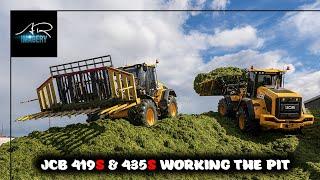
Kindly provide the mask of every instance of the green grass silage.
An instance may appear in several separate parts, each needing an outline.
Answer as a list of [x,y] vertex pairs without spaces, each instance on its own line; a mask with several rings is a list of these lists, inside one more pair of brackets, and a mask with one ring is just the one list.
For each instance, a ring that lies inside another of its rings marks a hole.
[[247,74],[245,69],[241,69],[236,67],[221,67],[213,70],[207,73],[201,73],[196,76],[193,83],[193,86],[196,93],[201,94],[203,93],[203,83],[207,81],[214,81],[214,86],[210,85],[210,89],[206,89],[206,94],[209,90],[211,94],[212,95],[222,95],[222,93],[223,87],[220,85],[227,84],[234,84],[239,83],[239,79],[242,79],[242,81],[246,82],[247,78]]
[[[133,126],[125,120],[106,121],[102,120],[88,124],[75,124],[60,128],[55,127],[43,132],[35,131],[28,136],[15,139],[12,143],[13,147],[13,170],[15,179],[63,179],[67,178],[88,179],[103,179],[107,178],[112,179],[144,179],[148,178],[161,179],[220,179],[224,178],[235,179],[268,179],[272,178],[281,179],[318,179],[320,172],[320,159],[319,155],[320,143],[320,132],[319,125],[307,128],[303,131],[303,135],[297,134],[288,136],[284,133],[278,132],[263,132],[258,136],[253,136],[240,132],[233,120],[220,117],[215,113],[210,112],[200,115],[182,115],[176,118],[167,119],[150,128]],[[33,159],[39,155],[48,153],[53,154],[76,155],[80,154],[84,155],[101,154],[111,156],[118,155],[122,156],[139,155],[145,156],[176,155],[199,156],[203,155],[220,156],[251,156],[253,155],[261,157],[285,156],[290,155],[295,158],[294,168],[288,172],[272,173],[255,172],[237,173],[154,173],[147,174],[141,173],[115,173],[97,174],[93,173],[85,174],[46,174],[36,171],[33,166]],[[8,167],[9,155],[9,144],[7,143],[0,147],[0,177],[8,177],[9,173]]]

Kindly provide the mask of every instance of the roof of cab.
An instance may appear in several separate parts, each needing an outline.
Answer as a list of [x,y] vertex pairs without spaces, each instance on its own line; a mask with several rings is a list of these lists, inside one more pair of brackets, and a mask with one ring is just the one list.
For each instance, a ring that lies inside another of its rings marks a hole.
[[141,63],[137,63],[139,64],[127,65],[120,67],[122,68],[126,68],[133,67],[137,65],[141,65],[145,64],[149,67],[154,67],[157,65],[153,64]]
[[283,70],[271,68],[261,69],[251,68],[247,71],[254,72],[258,72],[273,73],[285,73],[286,71],[287,70]]

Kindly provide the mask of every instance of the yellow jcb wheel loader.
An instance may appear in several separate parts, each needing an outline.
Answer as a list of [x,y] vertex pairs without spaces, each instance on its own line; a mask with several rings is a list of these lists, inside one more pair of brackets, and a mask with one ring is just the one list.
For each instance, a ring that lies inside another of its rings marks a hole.
[[[247,70],[247,81],[241,80],[238,76],[233,78],[238,79],[238,83],[232,84],[219,84],[219,87],[224,87],[221,91],[224,98],[221,99],[218,104],[218,113],[222,116],[236,117],[240,129],[244,131],[256,131],[260,126],[264,129],[276,129],[293,130],[300,129],[305,126],[312,125],[314,121],[314,115],[308,114],[304,106],[301,95],[293,91],[284,88],[284,75],[287,70],[271,69],[256,69],[252,67]],[[201,91],[200,95],[204,96],[217,95],[212,93],[217,83],[225,82],[221,76],[220,81],[214,80],[210,80],[206,81],[201,84]]]
[[37,89],[37,94],[41,112],[21,117],[16,120],[21,121],[44,118],[48,117],[69,116],[74,116],[82,114],[86,114],[88,117],[87,122],[94,121],[100,118],[126,118],[134,124],[140,125],[151,126],[157,122],[158,118],[173,117],[177,115],[178,109],[175,91],[166,87],[161,83],[157,81],[156,68],[156,64],[150,65],[145,63],[115,68],[113,66],[111,56],[109,55],[53,66],[50,67],[51,76],[41,85]]

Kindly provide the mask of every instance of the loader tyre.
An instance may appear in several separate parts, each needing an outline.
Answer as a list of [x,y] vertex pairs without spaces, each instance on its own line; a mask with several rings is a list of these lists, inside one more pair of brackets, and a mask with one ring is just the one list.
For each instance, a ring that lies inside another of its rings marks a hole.
[[176,117],[178,114],[178,109],[177,102],[174,96],[170,95],[168,98],[168,103],[166,108],[161,112],[162,118],[167,118],[167,117],[171,118],[172,117]]
[[249,132],[255,134],[258,132],[259,126],[258,122],[256,120],[255,122],[254,116],[253,118],[251,114],[250,116],[249,110],[246,104],[245,105],[244,103],[240,105],[237,115],[238,125],[241,131],[245,132]]
[[152,126],[157,123],[158,117],[157,110],[155,105],[153,101],[149,99],[143,99],[140,105],[130,109],[128,113],[129,119],[130,122],[135,125],[140,125],[149,127]]
[[233,112],[233,108],[231,102],[227,102],[229,101],[225,98],[223,98],[219,100],[218,107],[218,111],[221,116],[226,117],[232,117],[234,113]]

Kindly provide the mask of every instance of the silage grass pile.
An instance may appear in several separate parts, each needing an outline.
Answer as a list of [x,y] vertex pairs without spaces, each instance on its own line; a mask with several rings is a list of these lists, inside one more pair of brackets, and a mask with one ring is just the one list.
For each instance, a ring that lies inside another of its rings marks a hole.
[[[319,141],[320,137],[320,133],[319,126],[306,129],[304,135],[288,135],[278,132],[263,133],[258,136],[253,136],[240,132],[233,120],[221,117],[216,113],[210,112],[199,115],[181,115],[176,118],[167,119],[150,128],[134,126],[125,120],[106,121],[102,120],[88,124],[77,124],[71,125],[61,128],[55,127],[43,132],[36,131],[25,137],[18,138],[12,141],[13,150],[12,154],[13,160],[13,170],[15,179],[64,179],[68,178],[87,179],[112,179],[116,178],[121,179],[143,179],[147,178],[166,179],[220,179],[225,178],[244,179],[268,179],[272,178],[291,179],[304,179],[311,178],[316,179],[320,173],[320,160],[319,153],[320,145]],[[146,156],[177,155],[175,156],[199,156],[203,155],[218,156],[251,156],[266,157],[281,156],[285,157],[289,155],[295,157],[295,163],[294,167],[290,172],[278,173],[246,172],[248,173],[215,173],[150,173],[146,174],[142,173],[106,173],[98,174],[94,173],[84,174],[44,174],[39,172],[34,169],[32,162],[35,157],[48,153],[57,155],[62,154],[66,156],[71,155],[84,155],[103,154],[111,157],[116,155],[123,156],[139,155]],[[0,149],[0,177],[8,178],[9,171],[7,167],[9,160],[9,144],[4,144]]]
[[201,73],[196,76],[194,80],[194,88],[195,92],[201,95],[203,94],[212,95],[223,95],[223,84],[235,84],[241,81],[246,81],[247,79],[246,70],[235,67],[222,67],[213,70],[207,73]]

